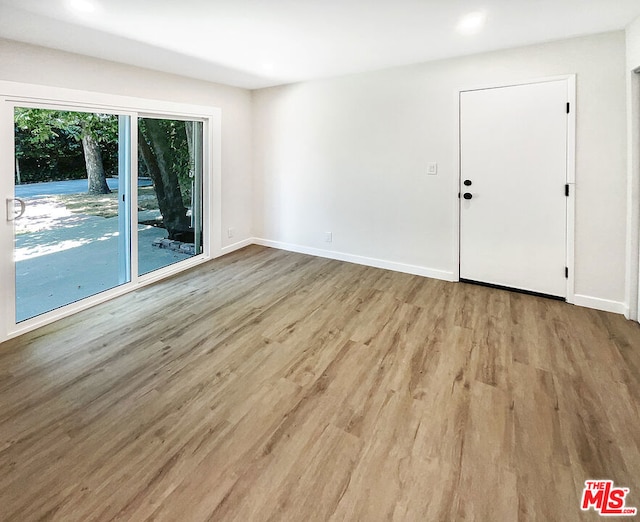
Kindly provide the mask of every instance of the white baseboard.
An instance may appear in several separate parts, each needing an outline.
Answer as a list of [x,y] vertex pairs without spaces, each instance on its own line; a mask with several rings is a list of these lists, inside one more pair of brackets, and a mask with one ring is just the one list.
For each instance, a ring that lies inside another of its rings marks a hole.
[[259,238],[254,238],[253,242],[258,245],[270,247],[282,250],[305,254],[363,265],[416,275],[453,282],[457,280],[455,273],[440,270],[432,269],[420,266],[401,263],[362,256],[304,246]]
[[576,305],[603,311],[621,314],[628,314],[629,312],[628,308],[625,303],[582,295],[575,294],[574,299],[574,304]]
[[[249,238],[225,247],[221,251],[222,255],[232,252],[253,244],[309,255],[384,269],[453,282],[457,281],[457,275],[451,272],[391,261],[305,246],[260,238]],[[625,303],[583,295],[575,294],[571,303],[576,305],[603,311],[622,314],[629,318],[630,309]]]
[[225,255],[253,244],[256,244],[254,238],[248,238],[243,240],[221,248],[220,255]]

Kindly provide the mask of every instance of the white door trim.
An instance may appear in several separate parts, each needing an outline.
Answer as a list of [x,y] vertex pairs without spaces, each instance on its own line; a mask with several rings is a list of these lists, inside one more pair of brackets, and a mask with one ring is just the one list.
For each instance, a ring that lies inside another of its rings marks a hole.
[[570,110],[567,123],[567,163],[566,174],[569,187],[569,195],[567,199],[566,240],[566,265],[568,269],[568,274],[566,292],[566,302],[575,303],[575,199],[576,179],[575,175],[576,155],[576,74],[565,75],[508,82],[476,85],[458,89],[455,93],[455,117],[457,122],[455,139],[457,144],[455,163],[457,167],[458,176],[453,177],[452,197],[456,199],[454,222],[454,232],[455,236],[453,252],[453,258],[456,265],[456,280],[460,281],[460,216],[461,202],[459,198],[461,191],[462,176],[461,169],[460,110],[460,96],[462,92],[559,81],[566,81],[567,91],[567,100],[570,105]]
[[[207,141],[204,145],[203,172],[208,173],[203,179],[203,190],[208,196],[204,198],[203,219],[203,232],[207,238],[203,254],[142,276],[132,272],[132,281],[76,302],[24,321],[18,324],[14,323],[13,305],[15,298],[13,291],[0,294],[0,342],[7,340],[138,288],[183,271],[223,254],[222,249],[221,145],[222,123],[221,109],[217,107],[196,105],[47,86],[6,81],[0,81],[0,193],[4,212],[5,198],[13,196],[14,164],[12,111],[14,103],[53,107],[63,107],[75,110],[102,110],[109,113],[129,115],[134,119],[140,114],[201,120],[204,124],[204,136]],[[13,249],[0,249],[0,278],[14,277]],[[2,217],[0,221],[0,246],[13,244],[13,227]],[[137,133],[132,138],[132,150],[137,150]],[[136,186],[131,190],[134,197]],[[134,154],[132,169],[136,159]]]
[[628,230],[626,240],[627,251],[626,262],[625,317],[636,321],[640,320],[640,154],[638,145],[640,141],[640,67],[628,73],[627,114],[628,146],[627,181],[627,224]]

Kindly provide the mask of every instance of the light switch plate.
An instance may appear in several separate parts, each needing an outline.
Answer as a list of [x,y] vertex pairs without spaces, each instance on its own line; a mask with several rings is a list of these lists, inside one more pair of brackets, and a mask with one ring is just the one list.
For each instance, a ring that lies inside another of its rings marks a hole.
[[438,165],[437,163],[429,163],[428,166],[427,174],[430,175],[437,175]]

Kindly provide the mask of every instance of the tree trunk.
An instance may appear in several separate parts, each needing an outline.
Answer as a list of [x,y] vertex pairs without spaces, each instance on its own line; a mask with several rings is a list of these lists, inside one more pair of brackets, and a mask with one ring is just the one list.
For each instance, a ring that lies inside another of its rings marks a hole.
[[88,182],[88,194],[106,194],[111,192],[107,183],[102,158],[101,151],[98,143],[90,132],[85,132],[82,139]]
[[194,151],[193,135],[194,127],[194,121],[185,121],[185,128],[187,143],[189,158],[189,177],[193,178],[195,174],[195,169],[194,160],[195,156]]
[[160,211],[162,215],[164,227],[167,231],[169,239],[181,240],[190,233],[190,221],[187,215],[187,210],[183,202],[177,174],[172,168],[170,141],[158,120],[146,119],[145,124],[146,136],[139,126],[139,146],[142,158],[146,165],[154,185]]
[[19,159],[20,158],[16,157],[15,162],[16,180],[16,184],[21,184],[20,164]]

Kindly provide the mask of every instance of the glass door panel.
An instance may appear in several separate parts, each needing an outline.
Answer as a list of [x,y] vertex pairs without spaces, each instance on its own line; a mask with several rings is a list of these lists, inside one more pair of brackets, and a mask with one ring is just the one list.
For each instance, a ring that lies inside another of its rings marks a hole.
[[130,281],[130,241],[127,215],[130,174],[128,151],[129,117],[109,114],[16,107],[14,113],[15,167],[15,202],[23,206],[24,214],[14,218],[15,300],[17,323],[123,284]]
[[202,160],[203,122],[144,117],[138,119],[138,213],[138,274],[142,275],[203,253],[202,236]]

